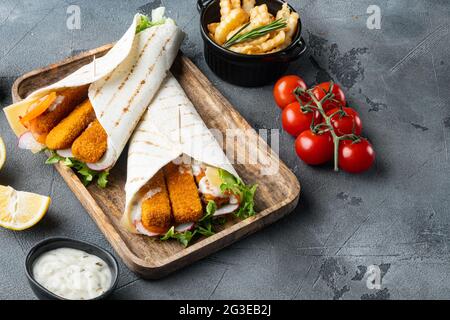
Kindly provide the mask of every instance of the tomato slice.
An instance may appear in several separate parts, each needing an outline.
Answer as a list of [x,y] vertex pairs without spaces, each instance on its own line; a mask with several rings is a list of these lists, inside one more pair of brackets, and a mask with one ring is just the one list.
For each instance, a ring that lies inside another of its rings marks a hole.
[[50,94],[46,96],[46,98],[35,107],[30,110],[27,114],[20,119],[20,122],[24,125],[28,122],[36,118],[45,112],[52,104],[56,99],[56,92],[51,92]]

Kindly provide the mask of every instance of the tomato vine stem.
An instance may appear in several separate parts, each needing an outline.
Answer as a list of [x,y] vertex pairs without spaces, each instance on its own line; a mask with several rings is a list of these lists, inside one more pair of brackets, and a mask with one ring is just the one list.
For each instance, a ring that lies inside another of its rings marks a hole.
[[[331,120],[336,114],[344,112],[341,105],[339,110],[335,112],[328,116],[323,108],[323,103],[327,101],[337,101],[334,99],[335,95],[333,92],[334,84],[331,80],[328,91],[322,99],[318,100],[314,93],[313,93],[311,89],[306,90],[298,86],[294,91],[295,96],[301,107],[302,112],[314,112],[314,109],[318,111],[321,115],[325,122],[315,126],[312,122],[312,129],[313,131],[317,130],[319,126],[325,126],[328,128],[326,130],[316,131],[317,133],[322,134],[326,132],[330,132],[333,140],[334,150],[333,152],[334,156],[334,170],[339,172],[338,153],[340,140],[346,139],[350,139],[354,140],[354,135],[346,135],[339,137],[336,133],[331,123]],[[309,95],[310,99],[306,104],[301,100],[300,96],[305,94]],[[347,136],[353,136],[351,138]],[[311,100],[313,103],[312,105]],[[313,119],[314,122],[314,116]]]

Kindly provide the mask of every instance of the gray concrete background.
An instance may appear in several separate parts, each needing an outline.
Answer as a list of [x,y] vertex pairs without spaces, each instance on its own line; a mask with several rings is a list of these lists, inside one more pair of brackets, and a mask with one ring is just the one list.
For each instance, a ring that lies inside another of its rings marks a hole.
[[[280,158],[295,172],[303,187],[299,205],[293,213],[281,221],[177,273],[158,281],[141,281],[122,264],[119,287],[113,297],[119,299],[241,298],[308,299],[385,299],[450,298],[449,240],[450,165],[448,145],[450,141],[450,116],[449,1],[409,1],[367,0],[361,1],[291,0],[291,4],[301,12],[304,28],[303,33],[310,47],[309,53],[291,66],[289,72],[301,74],[309,85],[332,78],[344,87],[351,104],[360,112],[364,125],[364,134],[370,138],[377,151],[376,167],[362,175],[336,174],[329,168],[311,168],[298,160],[293,149],[293,139],[284,132],[281,136]],[[253,89],[240,88],[225,83],[212,74],[204,62],[195,1],[160,1],[138,0],[116,1],[0,0],[0,106],[10,104],[10,89],[14,79],[26,72],[117,39],[125,31],[135,11],[147,12],[162,3],[187,34],[183,50],[255,128],[281,128],[279,111],[272,101],[271,86]],[[0,184],[9,184],[18,189],[52,195],[53,203],[45,219],[33,229],[23,232],[0,231],[0,299],[34,299],[24,275],[24,256],[33,244],[49,236],[64,235],[88,240],[107,248],[112,249],[83,208],[54,169],[43,164],[44,158],[16,149],[16,141],[2,112],[0,118],[0,133],[7,145],[8,159],[5,167],[0,173]],[[382,21],[381,30],[370,30],[366,27],[367,9],[371,3],[381,7]],[[381,290],[367,289],[365,273],[369,265],[378,265],[382,272]],[[81,7],[81,30],[68,30],[66,9],[72,3]]]

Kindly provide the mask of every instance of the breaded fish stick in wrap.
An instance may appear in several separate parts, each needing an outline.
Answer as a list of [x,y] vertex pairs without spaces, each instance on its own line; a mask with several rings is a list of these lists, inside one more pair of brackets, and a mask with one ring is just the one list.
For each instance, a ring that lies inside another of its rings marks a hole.
[[75,158],[81,161],[88,163],[94,163],[100,160],[106,151],[107,147],[107,134],[101,125],[98,120],[94,120],[88,127],[72,144],[72,152]]
[[45,143],[48,148],[56,150],[69,148],[77,137],[87,128],[90,123],[96,119],[95,112],[89,100],[85,100],[82,104],[77,107],[55,127],[50,132],[47,136]]
[[[43,113],[27,122],[26,120],[24,124],[31,132],[35,138],[40,143],[45,143],[46,138],[48,133],[79,104],[84,100],[87,99],[88,86],[80,86],[82,87],[77,87],[66,89],[62,91],[56,92],[56,98],[54,101]],[[31,108],[39,108],[39,104],[35,106]]]
[[172,207],[173,216],[175,224],[181,224],[198,221],[203,215],[203,209],[193,175],[190,167],[185,165],[178,165],[171,162],[164,167],[164,173],[166,180],[167,186]]
[[141,209],[141,219],[143,227],[147,230],[153,233],[165,233],[170,228],[172,219],[170,202],[164,176],[162,170],[161,170],[139,191],[144,194]]
[[151,17],[136,13],[130,26],[121,38],[101,57],[93,56],[91,61],[82,61],[87,63],[56,82],[31,92],[27,97],[3,109],[11,128],[18,138],[18,147],[35,152],[44,151],[50,156],[45,163],[66,165],[74,169],[86,184],[96,180],[100,187],[105,187],[110,169],[115,165],[133,132],[151,101],[158,91],[178,53],[184,34],[174,21],[164,15],[165,11],[164,6],[152,10]]

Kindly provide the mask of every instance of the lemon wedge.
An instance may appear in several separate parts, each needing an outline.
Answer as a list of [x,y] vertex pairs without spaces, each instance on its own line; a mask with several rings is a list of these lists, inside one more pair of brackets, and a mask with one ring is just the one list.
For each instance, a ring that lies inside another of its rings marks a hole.
[[49,197],[27,192],[19,191],[14,190],[11,186],[0,186],[0,226],[12,230],[18,231],[27,229],[38,223],[45,215],[49,207],[51,200]]
[[6,150],[4,142],[2,138],[0,136],[0,169],[2,168],[5,162],[6,158]]

